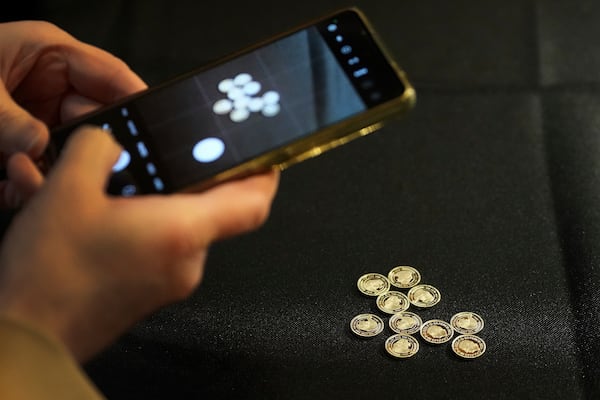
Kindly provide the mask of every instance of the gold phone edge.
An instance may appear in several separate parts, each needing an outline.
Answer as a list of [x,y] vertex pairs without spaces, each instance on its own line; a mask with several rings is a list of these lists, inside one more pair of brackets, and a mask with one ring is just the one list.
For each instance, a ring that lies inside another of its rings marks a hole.
[[[315,157],[327,151],[374,132],[383,127],[387,119],[393,116],[401,117],[413,108],[416,102],[416,93],[404,72],[395,61],[368,19],[361,10],[355,7],[351,7],[333,12],[331,16],[350,10],[356,12],[361,18],[375,42],[405,87],[403,95],[360,114],[326,128],[315,134],[272,151],[222,172],[209,179],[197,184],[192,184],[179,192],[184,193],[191,193],[201,191],[224,182],[245,177],[272,169],[283,170],[302,161]],[[328,17],[322,17],[305,25],[308,26]]]

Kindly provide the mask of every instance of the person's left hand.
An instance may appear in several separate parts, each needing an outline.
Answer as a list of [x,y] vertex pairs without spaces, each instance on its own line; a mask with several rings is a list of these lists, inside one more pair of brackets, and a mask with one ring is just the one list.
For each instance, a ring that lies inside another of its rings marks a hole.
[[[17,152],[24,152],[34,159],[40,157],[45,149],[49,138],[48,128],[102,105],[111,103],[125,96],[146,88],[145,84],[123,61],[100,49],[81,42],[52,24],[38,21],[27,21],[0,24],[0,156],[4,161]],[[18,206],[38,189],[41,183],[39,173],[30,170],[8,169],[8,180],[0,182],[0,208]]]

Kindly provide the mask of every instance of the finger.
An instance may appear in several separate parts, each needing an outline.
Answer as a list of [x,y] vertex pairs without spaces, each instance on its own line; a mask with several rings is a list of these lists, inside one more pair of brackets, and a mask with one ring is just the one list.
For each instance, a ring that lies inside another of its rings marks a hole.
[[[173,253],[181,253],[192,252],[196,249],[205,247],[217,240],[223,239],[255,229],[263,223],[268,215],[278,182],[278,172],[271,171],[240,180],[223,184],[198,194],[185,194],[170,196],[156,196],[134,199],[126,199],[128,203],[123,212],[123,220],[127,220],[141,232],[147,232],[151,235],[147,227],[152,226],[158,231],[168,232],[168,239],[158,239],[172,243],[165,246],[174,248]],[[163,243],[156,243],[157,247]]]
[[30,157],[22,153],[18,153],[9,158],[7,165],[7,173],[9,180],[0,183],[0,208],[4,209],[11,208],[17,208],[27,201],[37,192],[44,182],[44,178],[33,162]]
[[67,185],[71,189],[79,191],[83,190],[88,191],[103,192],[114,165],[122,149],[109,133],[97,127],[85,126],[78,129],[70,136],[58,161],[49,175],[48,181],[59,181],[59,184]]
[[104,105],[103,104],[91,99],[75,93],[73,93],[66,96],[65,97],[61,106],[61,120],[66,121],[70,120],[95,110]]
[[23,153],[17,153],[10,158],[7,164],[7,174],[11,184],[13,185],[18,195],[17,196],[21,202],[26,202],[37,192],[44,182],[44,178],[30,157],[29,157]]
[[[19,34],[22,51],[29,55],[21,63],[8,74],[0,64],[0,73],[10,84],[9,88],[11,92],[18,87],[18,96],[25,102],[29,101],[27,93],[36,93],[37,98],[49,98],[57,93],[51,91],[60,83],[47,81],[47,71],[50,67],[59,71],[63,71],[70,86],[77,92],[84,96],[104,104],[111,103],[127,95],[137,92],[146,88],[146,84],[121,60],[105,51],[77,40],[66,32],[52,24],[40,21],[19,22],[14,28],[22,30]],[[61,72],[59,80],[65,79]]]
[[68,47],[64,49],[69,68],[69,79],[74,88],[83,95],[100,103],[109,104],[126,96],[146,89],[147,85],[122,60],[103,50],[83,43],[79,41],[77,46]]
[[116,241],[131,240],[127,238],[135,237],[138,243],[144,243],[144,256],[151,260],[151,264],[168,269],[158,273],[168,278],[169,293],[180,293],[181,297],[185,296],[197,285],[202,275],[203,258],[206,254],[207,248],[215,241],[246,232],[260,226],[267,218],[278,180],[278,172],[273,171],[234,182],[226,183],[208,191],[197,194],[186,194],[170,196],[140,196],[136,198],[109,198],[119,213],[114,216],[121,222],[118,228],[112,229],[112,234]]
[[47,127],[40,121],[32,116],[26,111],[16,104],[13,99],[4,86],[0,82],[0,151],[7,156],[9,156],[17,152],[24,152],[37,159],[43,152],[47,144],[49,136]]
[[275,195],[279,180],[279,171],[274,170],[220,185],[205,193],[202,199],[205,215],[200,215],[196,222],[200,226],[205,223],[212,228],[210,237],[213,241],[223,239],[256,229],[264,223],[270,212],[270,208]]
[[47,77],[49,68],[65,71],[60,79],[66,79],[66,83],[76,92],[84,96],[104,104],[112,103],[119,99],[147,88],[144,82],[121,60],[105,51],[78,41],[63,32],[66,37],[56,38],[57,43],[53,44],[53,52],[41,54],[37,61],[23,78],[15,92],[20,101],[25,103],[33,101],[31,97],[52,99],[56,94],[57,88],[64,87],[65,82],[48,82]]

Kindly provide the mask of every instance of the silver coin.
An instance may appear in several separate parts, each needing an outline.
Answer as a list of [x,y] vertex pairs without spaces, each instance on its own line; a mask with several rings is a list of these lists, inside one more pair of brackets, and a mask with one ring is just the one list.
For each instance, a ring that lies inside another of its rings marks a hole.
[[422,325],[422,320],[416,313],[406,311],[395,314],[389,318],[389,326],[391,330],[397,333],[402,334],[411,335],[415,333],[419,332]]
[[486,349],[486,344],[484,340],[477,336],[473,335],[462,335],[456,337],[453,341],[451,345],[453,352],[460,357],[464,358],[471,359],[479,357],[485,353]]
[[434,344],[441,344],[449,341],[453,337],[454,333],[452,326],[448,323],[444,321],[440,320],[430,320],[423,323],[420,329],[420,333],[423,339],[428,342]]
[[386,292],[390,289],[390,283],[388,279],[384,276],[378,273],[369,273],[360,277],[357,283],[358,288],[363,294],[371,296],[378,296]]
[[441,299],[441,294],[438,289],[430,285],[424,284],[420,284],[410,289],[408,293],[408,297],[411,304],[421,308],[428,308],[433,306],[437,304]]
[[263,106],[262,111],[262,115],[266,116],[267,117],[273,117],[277,115],[280,111],[281,108],[280,108],[279,104],[267,104]]
[[378,296],[376,300],[377,307],[382,311],[389,314],[395,314],[407,310],[410,305],[408,298],[405,294],[397,291],[389,291]]
[[484,325],[484,321],[482,317],[475,313],[471,312],[461,312],[456,314],[451,318],[450,323],[455,331],[460,334],[467,335],[473,335],[479,332],[483,329]]
[[361,337],[372,337],[377,335],[383,331],[384,327],[384,323],[382,319],[378,316],[373,314],[361,314],[356,316],[351,320],[350,325],[350,329],[357,335]]
[[410,288],[416,285],[420,282],[421,278],[419,271],[412,267],[408,266],[397,266],[391,270],[388,274],[388,279],[392,285],[401,288]]
[[393,356],[399,358],[407,358],[412,356],[416,354],[419,350],[419,343],[413,336],[401,334],[396,334],[391,336],[386,340],[385,344],[385,348],[388,353]]

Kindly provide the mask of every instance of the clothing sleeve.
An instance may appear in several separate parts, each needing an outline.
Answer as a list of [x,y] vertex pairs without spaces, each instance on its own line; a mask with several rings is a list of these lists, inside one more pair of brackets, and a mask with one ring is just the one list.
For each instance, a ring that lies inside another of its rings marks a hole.
[[5,400],[22,399],[26,400],[35,399],[58,399],[97,400],[104,399],[63,345],[26,325],[0,317],[0,399]]

